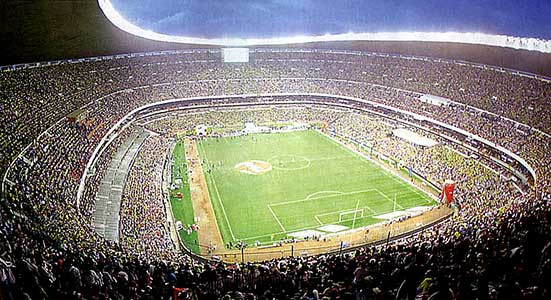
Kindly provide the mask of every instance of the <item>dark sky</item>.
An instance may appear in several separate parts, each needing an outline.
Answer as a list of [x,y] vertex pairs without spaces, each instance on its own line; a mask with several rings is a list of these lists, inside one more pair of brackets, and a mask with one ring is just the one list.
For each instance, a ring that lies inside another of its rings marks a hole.
[[142,28],[166,34],[208,38],[263,38],[289,36],[300,34],[309,35],[319,35],[330,33],[401,31],[448,31],[471,32],[551,39],[551,0],[507,0],[503,1],[431,0],[424,1],[368,0],[269,0],[263,1],[243,0],[111,0],[114,6],[126,19]]

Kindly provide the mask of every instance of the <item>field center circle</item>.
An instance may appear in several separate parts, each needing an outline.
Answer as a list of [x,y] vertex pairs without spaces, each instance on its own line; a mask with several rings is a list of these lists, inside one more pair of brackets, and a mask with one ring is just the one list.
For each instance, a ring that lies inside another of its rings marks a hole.
[[278,155],[271,157],[268,161],[272,166],[275,169],[283,170],[288,171],[299,170],[307,168],[311,166],[311,161],[307,158],[303,156],[293,155]]

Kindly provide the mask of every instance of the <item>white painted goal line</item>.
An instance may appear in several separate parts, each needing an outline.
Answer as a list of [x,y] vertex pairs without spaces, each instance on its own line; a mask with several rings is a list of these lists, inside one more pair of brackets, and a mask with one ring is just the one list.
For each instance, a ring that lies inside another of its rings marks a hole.
[[[296,229],[284,232],[282,231],[274,232],[267,234],[250,237],[241,238],[238,240],[244,240],[244,241],[257,239],[260,238],[267,237],[273,235],[282,234],[286,234],[303,231],[310,229],[314,229],[324,225],[337,224],[347,222],[351,220],[348,220],[341,222],[324,223],[317,219],[318,225],[304,227],[299,229]],[[356,218],[357,220],[359,219],[363,219],[375,216],[376,215],[382,215],[393,212],[391,211],[393,210],[390,210],[379,213],[371,214],[364,214],[364,218]],[[384,221],[382,221],[371,225],[384,223]]]

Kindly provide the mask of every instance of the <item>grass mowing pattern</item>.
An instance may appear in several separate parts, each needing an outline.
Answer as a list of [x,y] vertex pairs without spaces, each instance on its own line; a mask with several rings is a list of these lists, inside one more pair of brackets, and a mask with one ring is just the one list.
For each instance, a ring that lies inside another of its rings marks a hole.
[[[182,141],[175,146],[173,154],[174,160],[174,164],[172,178],[172,183],[177,179],[181,179],[182,183],[177,189],[170,191],[170,199],[175,221],[181,221],[185,229],[189,225],[194,223],[194,215],[193,206],[191,200],[190,188],[188,182],[188,172],[185,151],[184,142]],[[186,230],[179,230],[179,234],[186,247],[195,253],[199,253],[199,249],[197,232],[193,231],[191,234],[187,234]],[[183,195],[182,200],[177,197],[178,191]]]
[[[394,211],[394,198],[396,194],[396,210],[403,210],[411,207],[433,205],[434,201],[428,196],[375,164],[316,131],[309,130],[296,132],[263,134],[202,140],[198,145],[209,190],[210,197],[224,242],[244,240],[250,243],[255,241],[266,242],[284,237],[289,233],[318,227],[330,224],[359,227],[381,222],[372,216],[388,213]],[[238,163],[251,160],[259,160],[269,162],[274,169],[262,175],[252,175],[239,172],[233,167]],[[357,211],[355,221],[351,211]],[[344,213],[339,223],[339,214]]]

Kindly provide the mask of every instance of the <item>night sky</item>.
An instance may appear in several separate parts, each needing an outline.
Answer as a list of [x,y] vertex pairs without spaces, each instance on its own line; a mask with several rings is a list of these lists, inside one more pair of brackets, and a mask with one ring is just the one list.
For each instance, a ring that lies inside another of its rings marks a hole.
[[111,0],[115,8],[129,21],[142,28],[165,34],[207,38],[261,38],[284,37],[296,35],[315,35],[347,33],[407,31],[435,31],[480,32],[490,34],[501,34],[513,36],[551,39],[551,0],[536,0],[476,1],[456,0],[452,1],[438,0],[417,1],[375,0],[307,0],[303,1],[283,0],[259,1],[245,0]]

